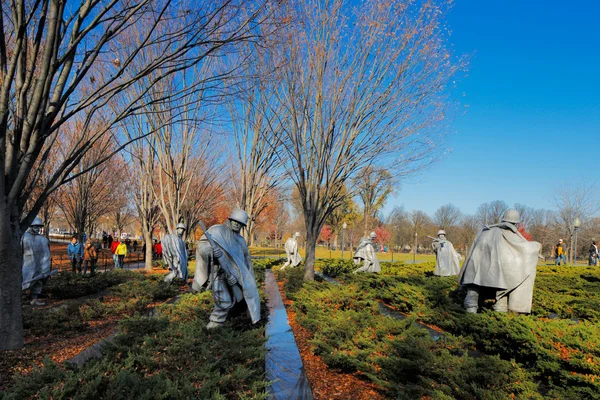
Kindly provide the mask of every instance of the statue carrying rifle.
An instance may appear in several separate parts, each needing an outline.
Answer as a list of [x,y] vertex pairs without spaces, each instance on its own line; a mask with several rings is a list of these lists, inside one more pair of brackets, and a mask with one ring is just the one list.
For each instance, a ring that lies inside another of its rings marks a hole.
[[245,303],[252,322],[256,324],[260,319],[260,300],[257,288],[251,259],[245,239],[240,235],[241,228],[247,225],[248,216],[245,211],[238,209],[233,212],[224,224],[211,226],[207,231],[201,222],[200,226],[205,232],[198,242],[196,248],[196,271],[192,288],[196,291],[201,291],[205,286],[212,289],[214,301],[214,308],[209,318],[208,329],[218,328],[225,322],[230,310],[237,304]]

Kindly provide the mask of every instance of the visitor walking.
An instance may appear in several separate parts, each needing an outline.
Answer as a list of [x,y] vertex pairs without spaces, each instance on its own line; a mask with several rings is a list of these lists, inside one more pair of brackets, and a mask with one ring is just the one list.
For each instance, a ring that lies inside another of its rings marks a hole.
[[72,270],[73,273],[77,272],[81,272],[81,265],[84,254],[83,246],[78,240],[77,236],[73,236],[71,243],[70,242],[67,249],[68,255],[69,260],[70,258]]
[[556,258],[555,265],[560,265],[561,260],[563,261],[563,265],[567,265],[566,256],[566,246],[562,239],[559,239],[559,241],[555,248],[555,256]]
[[91,275],[95,274],[95,263],[97,259],[97,251],[91,240],[88,240],[84,248],[83,267],[82,275],[85,275],[89,266]]
[[600,257],[600,255],[596,241],[593,241],[590,247],[589,252],[589,266],[597,266],[598,264],[598,260]]
[[120,242],[116,249],[115,253],[117,257],[118,265],[116,268],[121,268],[121,270],[124,266],[124,260],[128,252],[127,247],[127,246],[124,242]]
[[110,250],[113,256],[113,260],[115,268],[118,268],[119,266],[118,261],[118,257],[116,253],[117,248],[119,245],[121,243],[115,240],[112,240],[111,243]]

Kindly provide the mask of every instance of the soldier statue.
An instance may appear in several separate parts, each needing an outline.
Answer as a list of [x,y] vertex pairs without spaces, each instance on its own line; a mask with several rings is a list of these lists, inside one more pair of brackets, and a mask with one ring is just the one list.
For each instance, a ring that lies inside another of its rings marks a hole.
[[214,307],[209,319],[207,329],[217,328],[223,325],[231,309],[238,303],[246,305],[252,324],[260,321],[260,301],[250,254],[245,240],[240,234],[241,229],[247,225],[248,215],[244,210],[235,209],[226,222],[220,225],[215,225],[208,229],[197,243],[196,250],[196,271],[192,288],[196,291],[201,291],[205,285],[213,291]]
[[378,260],[375,254],[375,250],[372,242],[376,237],[376,233],[372,231],[368,237],[364,238],[360,241],[356,251],[353,257],[355,265],[363,264],[363,266],[353,271],[353,273],[364,272],[372,272],[377,273],[381,271],[380,265]]
[[183,236],[187,228],[183,223],[179,223],[176,228],[176,233],[167,235],[162,240],[162,255],[165,263],[170,271],[166,276],[164,280],[166,282],[171,283],[176,276],[181,280],[186,281],[188,277],[188,254],[187,249],[183,240]]
[[458,275],[460,268],[459,261],[460,257],[454,248],[452,243],[446,239],[446,232],[443,230],[439,230],[437,234],[437,238],[434,238],[432,245],[434,253],[436,254],[436,263],[434,273],[437,276],[449,276]]
[[281,268],[282,271],[288,266],[295,267],[299,265],[302,259],[298,252],[298,245],[297,238],[300,237],[300,233],[296,232],[293,236],[286,240],[284,248],[286,252],[287,257],[287,261]]
[[47,238],[41,234],[41,230],[43,223],[40,218],[36,217],[29,228],[24,234],[21,241],[23,256],[22,277],[22,290],[30,289],[32,299],[30,304],[34,306],[42,306],[46,304],[38,299],[41,293],[44,281],[55,271],[51,271],[51,259],[49,242]]
[[539,252],[541,248],[540,243],[526,240],[517,229],[517,225],[520,221],[520,214],[517,210],[511,209],[505,212],[500,224],[485,227],[476,237],[467,257],[459,274],[459,283],[467,288],[467,293],[464,303],[467,312],[476,313],[479,309],[481,299],[487,297],[495,298],[494,310],[500,312],[512,311],[522,313],[531,313],[531,308],[534,283]]

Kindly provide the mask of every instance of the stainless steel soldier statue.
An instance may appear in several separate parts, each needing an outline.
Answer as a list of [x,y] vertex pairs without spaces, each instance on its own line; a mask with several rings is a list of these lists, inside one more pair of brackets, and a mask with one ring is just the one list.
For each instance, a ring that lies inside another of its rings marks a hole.
[[165,263],[170,271],[166,276],[164,281],[170,283],[176,277],[186,281],[188,277],[188,254],[187,249],[183,240],[183,236],[187,228],[183,223],[179,223],[176,228],[176,233],[165,236],[162,240],[162,255]]
[[493,307],[494,311],[505,312],[509,310],[522,313],[531,313],[532,297],[539,252],[541,247],[540,243],[526,240],[518,230],[516,225],[520,222],[520,213],[516,210],[512,209],[505,212],[501,223],[484,228],[476,237],[467,257],[459,274],[459,283],[467,287],[467,295],[464,302],[467,312],[477,313],[480,303],[480,297],[489,296],[495,298],[496,302]]
[[436,263],[434,273],[437,276],[449,276],[458,275],[460,268],[459,262],[460,258],[458,254],[455,250],[451,242],[446,239],[446,232],[443,230],[439,230],[437,234],[437,238],[435,238],[432,244],[433,249],[436,255]]
[[363,264],[363,266],[352,272],[354,273],[363,272],[372,272],[377,273],[381,271],[380,265],[375,253],[375,250],[372,242],[376,237],[376,232],[371,232],[368,238],[362,238],[353,257],[354,263],[357,265]]
[[32,299],[30,304],[34,306],[42,306],[46,304],[41,302],[38,298],[42,290],[44,280],[52,274],[51,267],[51,259],[49,242],[47,238],[40,233],[44,223],[37,216],[32,223],[31,227],[23,235],[21,242],[23,254],[22,279],[22,290],[30,289]]
[[235,209],[224,224],[211,226],[196,244],[196,271],[192,288],[196,291],[202,290],[205,285],[212,289],[214,302],[214,308],[209,318],[208,329],[218,328],[225,322],[229,312],[235,304],[245,302],[248,312],[253,323],[260,321],[260,300],[256,284],[252,262],[245,239],[240,234],[242,227],[246,226],[248,221],[248,214],[240,209]]
[[300,233],[296,232],[293,236],[286,240],[284,248],[286,252],[287,257],[287,261],[281,268],[281,270],[285,269],[288,266],[295,267],[299,265],[302,259],[298,252],[298,245],[297,238],[300,237]]

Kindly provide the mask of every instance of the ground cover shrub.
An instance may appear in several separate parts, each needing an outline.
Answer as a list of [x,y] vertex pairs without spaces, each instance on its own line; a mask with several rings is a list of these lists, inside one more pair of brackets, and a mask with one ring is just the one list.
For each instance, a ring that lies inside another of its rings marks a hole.
[[44,287],[44,293],[55,299],[69,299],[76,298],[98,293],[110,287],[116,286],[129,280],[141,279],[143,276],[137,273],[131,271],[117,270],[113,270],[102,273],[95,274],[94,276],[82,276],[78,274],[68,273],[62,273],[55,276],[48,280]]
[[[456,277],[435,277],[425,273],[415,277],[414,269],[404,269],[406,275],[364,274],[343,277],[345,282],[358,286],[358,290],[370,292],[392,306],[427,323],[472,340],[478,350],[489,355],[496,355],[505,360],[513,360],[526,369],[542,384],[542,392],[554,398],[600,398],[600,328],[598,324],[596,300],[600,292],[596,278],[599,272],[572,268],[539,267],[537,276],[532,316],[487,312],[476,315],[466,314],[462,308],[464,292],[457,289]],[[551,311],[563,318],[547,319]]]
[[[313,337],[310,341],[314,353],[322,357],[327,365],[347,373],[357,373],[379,385],[390,397],[411,399],[424,397],[437,398],[504,398],[514,395],[520,397],[537,397],[537,384],[533,382],[531,374],[515,363],[492,356],[484,356],[480,359],[471,358],[468,354],[474,342],[448,334],[441,340],[436,341],[431,338],[426,330],[416,324],[414,318],[398,320],[380,315],[375,291],[364,290],[360,283],[349,283],[345,285],[338,285],[326,282],[307,282],[293,293],[297,322],[312,333]],[[492,370],[481,367],[494,366]]]
[[160,307],[158,318],[135,316],[120,323],[122,332],[104,351],[104,355],[98,360],[92,361],[79,368],[59,366],[50,362],[27,377],[17,377],[15,383],[11,388],[0,395],[2,399],[50,398],[59,399],[176,399],[191,398],[214,399],[238,398],[243,399],[265,399],[264,362],[265,351],[264,322],[253,326],[244,312],[234,316],[221,329],[208,331],[205,327],[212,307],[212,296],[210,292],[183,295],[176,304],[165,304]]
[[315,269],[319,270],[325,275],[332,277],[337,277],[341,275],[351,273],[360,266],[355,265],[352,260],[338,259],[333,259],[329,260],[325,259],[319,259],[315,261]]

